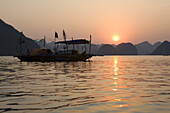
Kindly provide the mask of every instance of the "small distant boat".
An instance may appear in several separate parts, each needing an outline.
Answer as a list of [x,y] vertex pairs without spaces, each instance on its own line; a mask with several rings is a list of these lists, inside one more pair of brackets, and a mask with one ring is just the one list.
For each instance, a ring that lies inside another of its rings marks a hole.
[[169,56],[168,52],[164,51],[163,52],[163,56]]
[[[90,52],[91,52],[91,34],[90,37],[90,41],[83,39],[72,40],[66,41],[66,38],[64,30],[63,31],[65,41],[61,41],[57,42],[55,40],[55,44],[57,44],[57,49],[55,48],[54,47],[54,52],[53,52],[49,49],[45,48],[45,41],[44,42],[44,48],[40,49],[35,49],[31,50],[31,52],[30,53],[26,55],[22,55],[21,51],[20,50],[20,55],[16,56],[13,57],[17,57],[20,61],[31,62],[50,62],[67,61],[67,62],[74,61],[85,61],[93,56]],[[74,48],[74,45],[78,45],[81,44],[89,44],[89,50],[88,54],[86,50],[81,53],[79,53],[79,51],[73,48],[74,49],[69,50],[68,47],[69,45],[73,45]],[[65,46],[64,50],[58,50],[58,43],[59,44],[64,44]],[[20,45],[22,51],[22,45],[21,46]],[[45,40],[45,38],[43,39]],[[21,38],[20,40],[22,40]],[[21,44],[23,43],[19,43]],[[58,38],[58,35],[57,36]]]
[[163,54],[163,56],[170,56],[167,54]]

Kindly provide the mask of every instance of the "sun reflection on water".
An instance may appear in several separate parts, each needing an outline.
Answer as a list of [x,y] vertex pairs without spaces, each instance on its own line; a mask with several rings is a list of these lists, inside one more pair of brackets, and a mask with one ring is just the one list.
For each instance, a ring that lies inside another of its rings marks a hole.
[[[117,80],[118,78],[118,69],[119,69],[117,65],[118,65],[118,61],[117,57],[114,57],[114,70],[113,68],[114,72],[114,76],[116,76],[112,79]],[[118,84],[115,80],[114,85],[114,89],[116,92],[119,82]]]
[[[113,85],[113,89],[111,90],[116,91],[120,90],[119,89],[120,84],[121,85],[118,81],[121,81],[118,79],[121,79],[117,76],[119,76],[118,72],[119,70],[118,65],[119,61],[118,63],[118,58],[116,55],[114,58],[114,62],[113,66],[114,64],[113,69],[113,75],[114,73],[113,81],[114,79]],[[117,95],[114,100],[116,102],[120,102],[123,100],[117,97],[119,96]],[[120,107],[120,108],[125,106],[122,104],[120,104],[115,107]]]

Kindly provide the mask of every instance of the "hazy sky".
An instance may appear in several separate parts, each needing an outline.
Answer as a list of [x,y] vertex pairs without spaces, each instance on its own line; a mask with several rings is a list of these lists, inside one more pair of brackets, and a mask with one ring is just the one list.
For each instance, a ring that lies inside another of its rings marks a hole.
[[54,40],[54,33],[56,30],[59,34],[59,40],[62,40],[62,31],[64,28],[69,40],[71,37],[78,38],[82,37],[88,39],[90,34],[93,36],[92,43],[116,43],[112,41],[113,35],[119,35],[120,39],[117,43],[126,42],[131,42],[135,44],[143,41],[147,40],[152,43],[157,41],[170,40],[170,0],[0,0],[0,18],[6,22],[10,24],[20,31],[23,30],[26,36],[35,39],[41,39],[45,34],[48,41]]

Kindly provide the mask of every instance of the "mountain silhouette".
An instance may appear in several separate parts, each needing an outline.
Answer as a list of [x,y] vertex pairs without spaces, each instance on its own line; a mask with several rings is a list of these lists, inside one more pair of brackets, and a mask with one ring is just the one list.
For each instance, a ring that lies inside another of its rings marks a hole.
[[160,45],[153,51],[152,55],[170,55],[170,42],[169,41],[165,41]]
[[45,47],[46,45],[46,41],[43,39],[41,39],[35,42],[42,48],[44,47],[44,41],[45,43]]
[[10,25],[6,24],[3,20],[0,19],[0,55],[18,55],[19,53],[19,48],[20,44],[19,46],[20,37],[22,37],[23,43],[24,41],[22,48],[23,55],[27,53],[27,49],[31,50],[31,49],[35,48],[39,48],[39,47],[32,39],[28,38],[23,34],[15,29],[15,28]]
[[136,47],[139,55],[144,55],[151,54],[153,50],[152,51],[152,46],[148,41],[144,41],[144,42],[137,44]]
[[115,48],[111,45],[110,44],[107,44],[103,45],[99,48],[98,53],[98,54],[103,55],[115,55],[116,53],[116,52]]
[[[158,42],[152,45],[148,41],[144,41],[144,42],[134,45],[130,43],[122,43],[117,46],[113,44],[91,44],[91,53],[98,55],[136,55],[137,53],[140,55],[152,54],[156,55],[169,54],[169,43],[168,41],[164,41],[164,43]],[[0,18],[0,55],[18,55],[20,48],[19,50],[20,44],[19,46],[20,37],[22,37],[22,40],[25,42],[22,44],[23,54],[26,54],[28,49],[31,50],[35,48],[38,48],[43,47],[44,43],[44,40],[42,39],[38,41],[35,41],[29,38],[28,38],[22,33],[18,31],[12,26],[7,24],[2,20]],[[89,46],[88,44],[86,45],[75,46],[75,49],[78,49],[81,54],[85,49],[86,47],[86,52],[90,51],[89,50]],[[53,42],[47,43],[46,42],[46,47],[50,49],[54,49],[54,40]],[[60,45],[59,47],[58,45],[58,49],[63,49],[64,47],[64,45]],[[73,49],[73,46],[69,46],[69,49]]]
[[161,43],[162,42],[157,42],[153,45],[148,42],[149,41],[145,41],[141,43],[135,45],[137,49],[139,55],[148,55],[152,53]]
[[116,49],[117,56],[118,55],[137,55],[137,48],[131,43],[123,43],[119,44],[118,47],[117,45],[115,49]]
[[157,43],[153,44],[152,49],[153,49],[152,53],[160,44],[161,46],[162,42],[155,42]]

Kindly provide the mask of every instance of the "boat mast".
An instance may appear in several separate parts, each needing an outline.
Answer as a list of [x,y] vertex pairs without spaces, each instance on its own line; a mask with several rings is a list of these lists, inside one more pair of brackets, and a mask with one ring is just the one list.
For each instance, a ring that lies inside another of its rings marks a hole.
[[46,42],[46,36],[44,36],[44,48],[45,50]]
[[[75,50],[74,43],[73,45],[73,49]],[[72,36],[72,40],[73,42],[73,38]]]
[[[56,38],[58,38],[58,34],[59,33],[55,32],[55,36],[54,39],[55,37],[54,47],[54,51],[56,51],[56,43],[55,45],[56,41]],[[58,49],[58,45],[57,43],[57,47]]]
[[56,51],[56,46],[55,41],[56,43],[56,36],[55,38],[54,47],[54,51]]
[[22,44],[23,42],[22,37],[22,33],[21,31],[19,43],[20,45],[20,56],[22,56]]
[[[66,41],[66,35],[64,29],[63,30],[63,36],[65,43]],[[68,52],[68,47],[66,42],[66,49]]]
[[91,54],[91,42],[92,36],[90,34],[90,38],[89,49],[89,54]]

